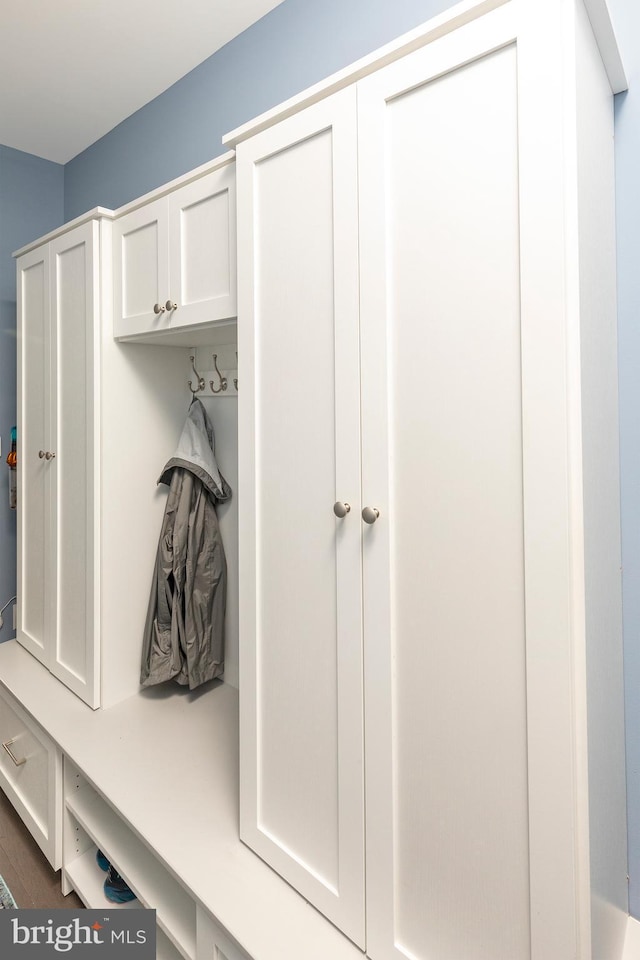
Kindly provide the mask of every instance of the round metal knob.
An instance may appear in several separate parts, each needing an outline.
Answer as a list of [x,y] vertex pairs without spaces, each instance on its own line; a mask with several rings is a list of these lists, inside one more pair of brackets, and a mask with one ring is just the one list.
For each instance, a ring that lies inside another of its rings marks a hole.
[[351,508],[349,503],[337,501],[333,507],[333,511],[336,517],[342,519],[349,513]]
[[155,303],[153,309],[155,314],[158,315],[165,311],[165,307],[158,303]]
[[379,509],[367,506],[362,511],[362,519],[368,524],[372,524],[376,522],[380,515]]
[[56,454],[51,452],[46,452],[45,455],[45,459],[49,461],[55,458]]
[[173,311],[177,309],[177,303],[170,300],[166,300],[165,308],[168,312]]
[[42,450],[41,449],[38,453],[38,457],[41,459],[45,457],[45,452]]

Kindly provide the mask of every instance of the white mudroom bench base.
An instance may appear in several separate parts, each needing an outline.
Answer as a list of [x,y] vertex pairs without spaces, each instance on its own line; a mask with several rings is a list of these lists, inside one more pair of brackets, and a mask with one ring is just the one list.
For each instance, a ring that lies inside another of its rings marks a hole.
[[[175,884],[186,903],[192,930],[174,938],[182,950],[167,949],[167,955],[207,960],[221,954],[231,960],[279,960],[301,958],[308,960],[358,960],[364,954],[238,839],[238,691],[216,680],[201,693],[191,693],[172,684],[154,688],[106,710],[93,711],[58,681],[14,640],[0,645],[0,688],[9,693],[61,749],[67,774],[65,831],[70,832],[75,822],[94,844],[120,843],[113,856],[127,854],[128,879],[133,889],[152,890],[160,883]],[[69,784],[77,774],[83,790],[96,793],[91,804],[70,799]],[[63,876],[68,884],[80,883],[81,864],[63,863]],[[149,898],[148,906],[156,908],[162,931],[162,910]],[[69,858],[70,837],[65,835],[63,848]],[[169,940],[174,937],[169,919]]]

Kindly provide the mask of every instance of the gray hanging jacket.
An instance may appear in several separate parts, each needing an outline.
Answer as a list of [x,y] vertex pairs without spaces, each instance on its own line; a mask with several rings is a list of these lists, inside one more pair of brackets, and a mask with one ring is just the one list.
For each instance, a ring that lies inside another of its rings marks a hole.
[[175,454],[167,463],[157,483],[167,483],[169,490],[158,547],[150,599],[144,631],[140,683],[144,687],[174,679],[192,689],[222,674],[224,667],[224,623],[226,596],[226,562],[214,504],[230,499],[232,491],[218,469],[215,457],[213,428],[202,403],[196,399],[191,405]]

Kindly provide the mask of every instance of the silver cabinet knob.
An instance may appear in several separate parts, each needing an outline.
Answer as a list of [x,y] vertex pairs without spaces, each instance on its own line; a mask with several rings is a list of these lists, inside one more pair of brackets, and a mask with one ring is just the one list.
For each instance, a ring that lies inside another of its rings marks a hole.
[[367,506],[362,511],[362,519],[368,524],[372,524],[376,522],[380,515],[380,511],[376,508]]
[[45,452],[42,450],[41,449],[38,453],[38,457],[41,459],[45,457]]
[[153,309],[155,314],[158,315],[165,311],[165,307],[158,303],[155,303]]
[[172,301],[173,300],[167,300],[165,305],[165,309],[170,312],[176,310],[177,308],[177,303]]
[[333,507],[333,511],[336,517],[342,519],[349,513],[351,508],[349,503],[337,501]]
[[56,454],[52,452],[46,452],[44,456],[45,456],[45,459],[49,461],[55,458]]

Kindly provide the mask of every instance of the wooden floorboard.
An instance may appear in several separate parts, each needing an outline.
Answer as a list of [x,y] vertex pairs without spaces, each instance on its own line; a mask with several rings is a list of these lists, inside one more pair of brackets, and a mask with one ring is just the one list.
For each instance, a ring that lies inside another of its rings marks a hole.
[[4,878],[19,908],[82,908],[83,904],[74,892],[65,897],[61,894],[60,871],[55,872],[16,812],[4,793],[0,789],[0,873]]

